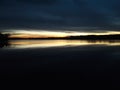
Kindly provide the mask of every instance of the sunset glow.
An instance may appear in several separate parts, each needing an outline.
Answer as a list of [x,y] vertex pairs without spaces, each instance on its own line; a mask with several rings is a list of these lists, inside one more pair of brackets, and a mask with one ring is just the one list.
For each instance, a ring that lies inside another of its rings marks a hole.
[[57,32],[43,31],[39,31],[41,32],[35,31],[17,31],[19,32],[15,32],[10,35],[10,38],[43,38],[56,37],[65,37],[68,35],[66,33],[62,32]]
[[120,32],[116,31],[112,31],[102,32],[85,32],[71,31],[62,31],[64,32],[60,31],[30,31],[20,30],[16,30],[18,31],[8,32],[6,33],[10,33],[10,38],[44,38],[57,37],[61,37],[74,36],[89,35],[105,35],[116,34],[120,34]]

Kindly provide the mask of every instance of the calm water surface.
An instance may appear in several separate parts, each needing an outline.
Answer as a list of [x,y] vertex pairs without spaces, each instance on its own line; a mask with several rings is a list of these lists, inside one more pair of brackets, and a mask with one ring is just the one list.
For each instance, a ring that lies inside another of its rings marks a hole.
[[11,40],[9,41],[5,41],[7,42],[0,43],[1,48],[8,49],[8,48],[11,49],[20,49],[31,48],[35,49],[33,48],[49,48],[54,47],[52,48],[57,47],[70,47],[81,46],[79,47],[83,46],[87,46],[91,45],[95,46],[93,45],[109,46],[120,46],[120,41],[118,40],[108,40],[110,41],[106,40],[107,41],[103,40],[105,41],[101,40],[102,41],[98,40],[100,41],[96,40]]
[[78,81],[83,83],[84,84],[89,83],[87,84],[100,85],[117,87],[119,86],[120,76],[120,41],[110,40],[112,41],[96,41],[76,40],[12,40],[7,42],[1,43],[0,47],[0,67],[1,79],[8,79],[14,77],[16,77],[28,79],[32,79],[51,80],[62,80],[67,81],[78,80]]

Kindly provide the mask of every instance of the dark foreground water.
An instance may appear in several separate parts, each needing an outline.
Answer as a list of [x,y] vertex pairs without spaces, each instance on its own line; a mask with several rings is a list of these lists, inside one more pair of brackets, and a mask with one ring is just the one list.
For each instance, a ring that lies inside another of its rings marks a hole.
[[117,88],[120,86],[120,41],[100,41],[70,40],[28,40],[30,41],[22,40],[13,40],[15,41],[10,41],[2,43],[1,42],[0,48],[1,46],[0,53],[0,75],[1,75],[0,79],[11,79],[15,78],[30,79],[38,80],[47,82],[50,81],[54,81],[71,82],[75,82],[82,83],[82,85],[98,86],[102,87],[103,86]]

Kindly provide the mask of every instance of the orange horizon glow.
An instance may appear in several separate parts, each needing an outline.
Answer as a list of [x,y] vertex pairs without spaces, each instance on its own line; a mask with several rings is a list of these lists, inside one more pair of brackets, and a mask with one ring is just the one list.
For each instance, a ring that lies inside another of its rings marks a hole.
[[45,38],[56,37],[60,37],[58,38],[62,37],[66,37],[65,36],[61,36],[53,35],[55,36],[51,35],[40,35],[30,34],[32,35],[28,34],[22,34],[18,35],[10,35],[9,38]]
[[53,38],[57,37],[61,38],[60,37],[75,36],[91,35],[105,35],[116,34],[120,34],[120,32],[116,31],[101,32],[94,32],[96,33],[92,32],[93,33],[89,32],[83,32],[73,31],[67,32],[63,31],[65,32],[60,31],[62,32],[59,32],[55,31],[57,32],[53,31],[24,31],[20,30],[22,31],[18,31],[10,33],[9,39],[10,38],[46,38],[55,37]]
[[13,33],[8,37],[13,38],[44,38],[57,37],[65,37],[68,35],[66,33],[60,32],[51,32],[43,31],[45,32],[41,31],[43,32],[31,31],[22,31],[17,33]]

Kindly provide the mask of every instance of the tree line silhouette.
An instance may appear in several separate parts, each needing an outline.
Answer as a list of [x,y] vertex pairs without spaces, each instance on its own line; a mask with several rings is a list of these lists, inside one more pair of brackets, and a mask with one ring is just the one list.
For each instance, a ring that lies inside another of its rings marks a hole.
[[110,34],[112,35],[92,35],[78,36],[69,36],[68,39],[74,39],[87,40],[120,40],[120,34],[112,34],[114,35]]
[[4,34],[0,33],[0,48],[7,46],[9,46],[9,41],[8,43],[9,35],[10,34]]
[[0,40],[8,40],[9,39],[9,35],[11,34],[4,34],[0,33]]

